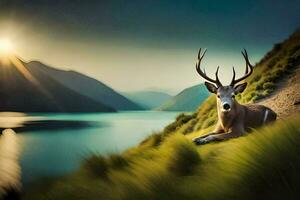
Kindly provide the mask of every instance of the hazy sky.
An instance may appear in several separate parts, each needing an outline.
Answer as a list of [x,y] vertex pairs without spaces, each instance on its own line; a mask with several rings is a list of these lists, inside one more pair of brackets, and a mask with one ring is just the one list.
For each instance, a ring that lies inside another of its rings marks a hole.
[[175,93],[186,87],[197,84],[204,81],[195,72],[195,61],[197,53],[199,47],[208,48],[208,52],[203,64],[210,75],[220,64],[221,78],[226,84],[231,78],[231,67],[235,65],[240,76],[244,69],[244,61],[240,53],[243,47],[247,48],[251,61],[255,63],[276,43],[280,42],[287,37],[300,26],[300,1],[279,1],[254,0],[250,1],[192,0],[164,0],[160,1],[148,0],[100,0],[96,1],[62,0],[14,0],[4,1],[0,0],[0,37],[7,37],[13,42],[16,54],[27,61],[32,60],[38,60],[55,67],[65,69],[76,70],[100,80],[119,91],[128,91],[148,89],[158,89]]

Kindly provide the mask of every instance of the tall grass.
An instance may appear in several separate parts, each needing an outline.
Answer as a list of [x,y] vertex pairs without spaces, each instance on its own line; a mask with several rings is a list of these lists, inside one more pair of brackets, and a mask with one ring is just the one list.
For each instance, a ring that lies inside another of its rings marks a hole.
[[294,199],[299,198],[300,192],[297,188],[300,188],[300,176],[299,172],[300,168],[300,128],[299,124],[300,120],[298,119],[287,123],[285,122],[279,123],[274,127],[267,127],[253,133],[253,134],[233,142],[222,155],[218,157],[217,163],[207,170],[206,174],[213,174],[219,179],[208,176],[206,184],[212,189],[207,191],[207,195],[213,199],[218,199],[221,195],[225,199],[235,198],[236,199]]
[[193,170],[200,162],[200,156],[197,151],[195,145],[190,142],[186,140],[186,139],[179,136],[175,136],[177,137],[173,137],[166,142],[166,145],[170,145],[172,149],[172,150],[169,156],[168,154],[167,163],[167,168],[171,171],[177,175],[187,175],[193,172]]
[[106,158],[100,155],[93,155],[85,160],[83,164],[83,167],[86,168],[89,173],[93,176],[97,176],[104,178],[106,177],[109,169],[108,164]]
[[[279,199],[299,197],[300,177],[300,119],[296,119],[286,122],[278,122],[274,125],[257,130],[246,136],[222,142],[196,147],[185,136],[177,134],[169,136],[162,144],[154,149],[145,149],[144,154],[139,155],[130,153],[119,155],[115,165],[111,165],[109,160],[115,160],[115,155],[110,157],[93,159],[93,163],[89,168],[84,167],[76,173],[56,181],[46,189],[25,194],[25,199],[134,199],[229,199]],[[99,168],[103,169],[103,163],[107,163],[106,180],[99,173]],[[123,156],[126,161],[131,157],[130,164],[124,167]],[[90,169],[95,175],[91,176]],[[152,156],[145,157],[147,153]]]

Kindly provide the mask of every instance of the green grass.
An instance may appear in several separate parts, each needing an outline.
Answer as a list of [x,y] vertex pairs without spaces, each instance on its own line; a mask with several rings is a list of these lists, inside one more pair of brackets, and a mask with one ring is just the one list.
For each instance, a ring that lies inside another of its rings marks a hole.
[[192,173],[195,167],[199,164],[201,160],[200,156],[197,151],[195,145],[185,139],[182,139],[182,137],[176,137],[178,138],[173,137],[172,139],[167,142],[171,144],[171,147],[172,151],[168,157],[167,165],[167,169],[168,169],[172,172],[177,175],[187,175]]
[[82,166],[87,169],[91,176],[101,177],[103,178],[107,177],[108,170],[109,168],[106,158],[100,155],[94,155],[88,158],[83,162]]
[[[191,141],[181,134],[175,134],[167,137],[161,145],[154,148],[149,148],[138,154],[129,151],[117,156],[123,160],[130,158],[130,163],[126,163],[126,167],[117,160],[117,169],[114,165],[106,164],[111,158],[98,157],[88,164],[84,164],[82,168],[72,175],[60,179],[40,190],[44,192],[34,191],[25,194],[25,199],[108,199],[221,199],[268,199],[281,199],[299,195],[300,179],[300,125],[300,119],[296,118],[287,122],[278,122],[274,125],[257,130],[246,136],[231,140],[197,147],[191,143]],[[100,169],[104,169],[106,177],[98,174]],[[96,174],[91,176],[91,170]]]
[[146,146],[151,147],[155,147],[160,145],[163,139],[163,135],[159,133],[154,133],[148,137],[141,142],[140,145],[141,146],[148,147]]
[[226,153],[219,157],[218,162],[214,166],[210,168],[208,173],[212,173],[221,178],[218,180],[210,178],[208,183],[211,187],[219,185],[219,193],[211,191],[213,199],[217,199],[221,195],[228,199],[232,197],[235,199],[281,199],[299,196],[297,189],[300,185],[300,178],[299,174],[300,164],[300,156],[299,158],[300,149],[299,145],[300,139],[300,132],[299,119],[288,123],[279,123],[273,128],[268,127],[260,130],[249,136],[242,138],[236,143],[226,149]]
[[163,133],[164,136],[168,135],[168,134],[178,130],[179,129],[184,125],[188,123],[190,121],[196,118],[196,113],[191,114],[181,113],[181,114],[177,116],[175,121],[164,128]]
[[111,154],[110,156],[109,154],[108,162],[112,169],[122,169],[128,166],[129,165],[129,161],[123,156],[118,154]]

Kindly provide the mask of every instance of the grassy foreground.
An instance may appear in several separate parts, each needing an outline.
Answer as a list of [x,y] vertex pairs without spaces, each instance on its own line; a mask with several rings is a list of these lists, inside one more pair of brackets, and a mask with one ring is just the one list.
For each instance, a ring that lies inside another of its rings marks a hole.
[[173,134],[165,138],[161,145],[157,135],[153,135],[151,140],[144,141],[140,146],[129,150],[120,155],[111,155],[107,157],[94,156],[85,161],[77,172],[71,175],[38,187],[24,195],[25,199],[113,199],[235,199],[290,199],[300,195],[300,147],[300,119],[299,117],[286,122],[278,122],[274,125],[257,130],[247,136],[223,142],[215,143],[197,147],[185,136],[181,134]]

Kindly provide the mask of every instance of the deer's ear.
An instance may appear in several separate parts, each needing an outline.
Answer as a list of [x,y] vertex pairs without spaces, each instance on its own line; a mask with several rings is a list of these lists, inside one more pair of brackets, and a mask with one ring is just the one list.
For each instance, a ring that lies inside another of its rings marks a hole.
[[217,87],[213,84],[206,82],[205,81],[205,85],[208,90],[212,93],[217,93]]
[[245,83],[240,84],[234,87],[235,92],[236,94],[241,93],[246,89],[247,85],[246,81]]

